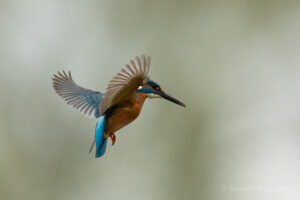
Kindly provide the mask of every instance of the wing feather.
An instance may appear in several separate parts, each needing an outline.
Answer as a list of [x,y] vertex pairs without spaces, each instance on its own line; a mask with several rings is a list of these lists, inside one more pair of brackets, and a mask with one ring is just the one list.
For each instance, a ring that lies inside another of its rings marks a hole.
[[102,116],[107,110],[113,106],[129,100],[134,97],[139,86],[144,84],[143,83],[148,79],[147,75],[149,70],[150,64],[150,57],[143,55],[132,60],[126,65],[121,70],[109,83],[103,96],[103,98],[100,103],[100,112]]
[[97,118],[100,117],[100,112],[99,107],[103,94],[99,92],[86,89],[76,84],[73,80],[70,71],[67,75],[64,70],[62,73],[58,71],[58,75],[54,74],[52,79],[53,81],[53,87],[57,94],[63,98],[66,102],[67,104],[72,106],[78,110],[83,114],[89,116],[93,116]]

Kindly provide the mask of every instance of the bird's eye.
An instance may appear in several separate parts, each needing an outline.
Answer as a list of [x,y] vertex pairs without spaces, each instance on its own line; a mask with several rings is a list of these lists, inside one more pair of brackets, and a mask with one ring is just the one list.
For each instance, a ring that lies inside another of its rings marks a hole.
[[161,88],[158,86],[154,86],[153,89],[159,91],[161,91]]

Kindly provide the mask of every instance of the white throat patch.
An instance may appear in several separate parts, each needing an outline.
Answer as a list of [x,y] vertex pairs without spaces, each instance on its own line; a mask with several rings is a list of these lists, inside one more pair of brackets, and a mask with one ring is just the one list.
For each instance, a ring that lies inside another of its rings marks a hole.
[[154,98],[163,98],[159,95],[151,93],[147,93],[147,97],[151,99]]

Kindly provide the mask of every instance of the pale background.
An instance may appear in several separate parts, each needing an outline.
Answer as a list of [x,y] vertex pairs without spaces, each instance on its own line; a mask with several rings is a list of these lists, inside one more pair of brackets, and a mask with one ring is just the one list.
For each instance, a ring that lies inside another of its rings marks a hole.
[[[295,200],[300,198],[300,122],[300,1],[255,0],[227,1],[143,1],[139,0],[123,1],[109,0],[103,1],[19,0],[0,0],[0,200],[45,200],[62,199],[66,200],[93,199],[110,200],[114,199],[131,200],[180,200],[184,199],[267,200]],[[77,83],[85,87],[103,92],[109,80],[133,57],[142,54],[152,55],[150,74],[151,78],[161,84],[162,88],[185,103],[187,108],[183,108],[163,100],[147,100],[139,119],[117,133],[117,141],[114,147],[108,146],[105,156],[94,160],[94,154],[87,154],[93,137],[96,120],[84,117],[63,102],[54,92],[51,86],[51,76],[58,70],[71,70]]]

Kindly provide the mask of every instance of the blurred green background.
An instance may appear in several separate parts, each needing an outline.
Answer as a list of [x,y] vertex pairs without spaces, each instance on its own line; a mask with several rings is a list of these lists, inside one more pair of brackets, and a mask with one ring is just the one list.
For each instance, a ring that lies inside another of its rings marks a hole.
[[[21,0],[17,1],[0,0],[0,199],[44,200],[61,199],[110,199],[150,200],[215,199],[239,200],[244,199],[299,199],[300,195],[300,154],[300,111],[299,107],[300,97],[300,5],[300,1],[254,0],[228,1],[143,1],[133,0],[125,1],[107,0],[101,1]],[[108,146],[105,156],[94,160],[94,154],[87,154],[92,142],[96,120],[83,117],[74,109],[66,105],[55,93],[51,85],[51,76],[58,70],[71,70],[75,81],[82,86],[103,92],[108,82],[131,58],[144,53],[152,57],[150,76],[161,85],[164,90],[181,100],[187,105],[185,109],[164,100],[147,100],[139,118],[117,133],[117,143],[112,147]]]

